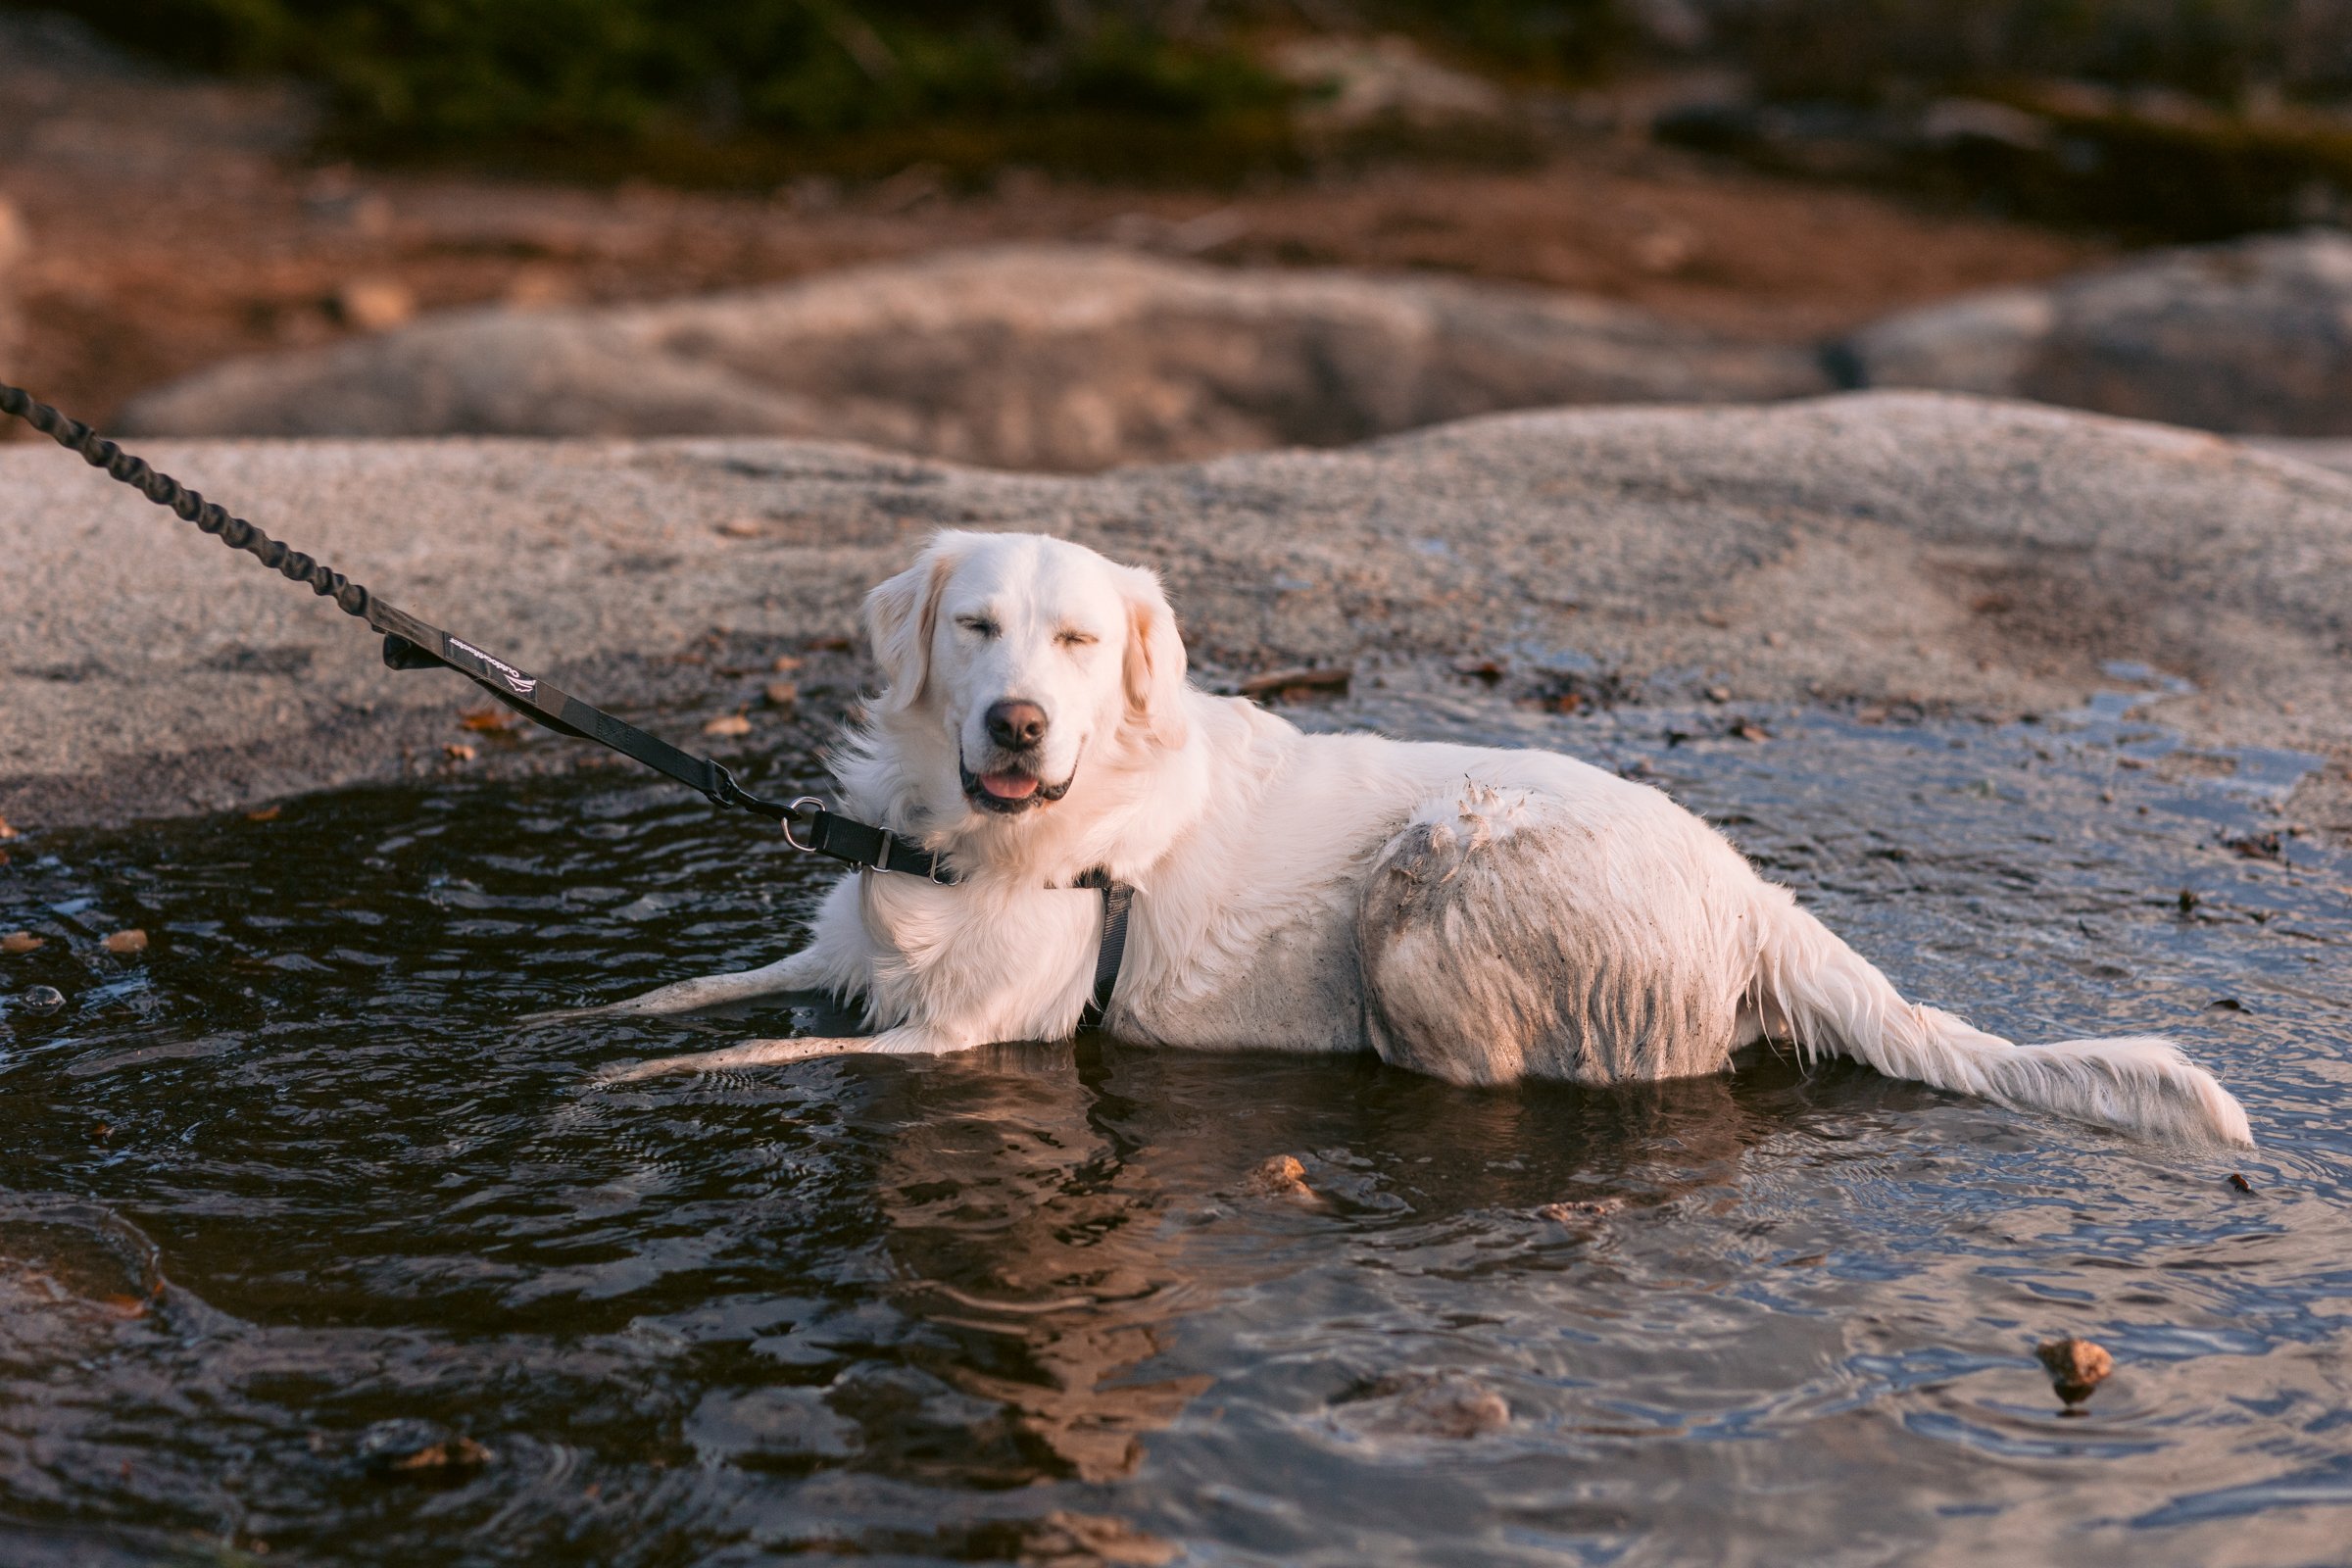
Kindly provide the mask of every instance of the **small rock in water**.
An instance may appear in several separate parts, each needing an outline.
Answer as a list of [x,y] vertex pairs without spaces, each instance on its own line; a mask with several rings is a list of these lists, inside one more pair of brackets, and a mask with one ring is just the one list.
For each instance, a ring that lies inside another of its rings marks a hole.
[[20,836],[18,830],[9,824],[5,818],[0,818],[0,842],[12,840]]
[[766,706],[776,709],[790,709],[795,707],[799,700],[799,689],[796,683],[786,680],[768,682],[763,688],[762,696]]
[[454,1434],[435,1422],[418,1418],[397,1418],[372,1424],[361,1436],[356,1449],[363,1467],[377,1476],[429,1478],[447,1477],[469,1472],[494,1461],[495,1455],[488,1447],[469,1438]]
[[2278,862],[2283,862],[2285,857],[2280,835],[2275,830],[2236,836],[2225,836],[2222,843],[2241,858]]
[[1603,1217],[1622,1206],[1622,1200],[1617,1199],[1558,1201],[1543,1204],[1535,1212],[1538,1217],[1557,1223],[1574,1223]]
[[2070,1406],[2088,1398],[2098,1385],[2113,1372],[2113,1361],[2109,1351],[2095,1343],[2071,1336],[2036,1347],[2036,1355],[2050,1375],[2055,1392]]
[[102,943],[106,951],[119,956],[129,956],[145,952],[149,944],[148,936],[143,930],[134,928],[117,931],[107,936]]
[[460,763],[470,761],[477,756],[476,748],[469,744],[454,742],[446,744],[443,748],[444,758],[450,761]]
[[1251,1171],[1245,1185],[1248,1191],[1257,1196],[1312,1199],[1314,1195],[1305,1178],[1305,1170],[1300,1161],[1290,1154],[1270,1156]]
[[46,944],[43,939],[27,931],[17,930],[0,937],[0,954],[15,956],[29,954],[38,950]]
[[1492,1390],[1459,1372],[1392,1374],[1376,1381],[1363,1396],[1364,1407],[1353,1423],[1366,1431],[1389,1435],[1467,1440],[1507,1427],[1511,1418],[1507,1402]]
[[702,732],[708,736],[726,738],[750,735],[753,727],[752,722],[746,715],[738,713],[711,719],[703,726]]
[[25,1010],[37,1014],[56,1012],[66,1004],[67,1000],[63,993],[52,987],[39,985],[28,988],[19,996],[19,1003]]
[[2229,1178],[2229,1184],[2235,1190],[2242,1193],[2253,1194],[2256,1190],[2247,1178],[2241,1173],[2232,1172]]

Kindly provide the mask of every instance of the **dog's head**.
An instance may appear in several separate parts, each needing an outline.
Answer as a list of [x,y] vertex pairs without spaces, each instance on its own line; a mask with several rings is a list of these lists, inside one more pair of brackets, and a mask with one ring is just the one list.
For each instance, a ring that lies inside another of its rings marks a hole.
[[937,534],[911,567],[871,590],[865,606],[868,632],[889,684],[879,708],[893,723],[937,718],[954,750],[963,796],[980,811],[1008,815],[1049,808],[1069,793],[1085,767],[1132,764],[1141,749],[1184,744],[1185,653],[1169,607],[1152,572],[1118,564],[1082,546],[1037,534]]

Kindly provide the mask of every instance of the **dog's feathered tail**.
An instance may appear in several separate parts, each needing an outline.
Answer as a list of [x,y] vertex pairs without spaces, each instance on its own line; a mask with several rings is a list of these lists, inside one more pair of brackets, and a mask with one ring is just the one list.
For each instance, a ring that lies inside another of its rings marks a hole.
[[1780,889],[1757,901],[1762,933],[1753,997],[1774,1034],[1784,1024],[1802,1053],[1847,1054],[1887,1075],[2153,1138],[2252,1145],[2245,1111],[2210,1074],[2190,1063],[2171,1040],[2149,1036],[2077,1040],[2024,1047],[1976,1029],[1948,1012],[1905,1001],[1886,977]]

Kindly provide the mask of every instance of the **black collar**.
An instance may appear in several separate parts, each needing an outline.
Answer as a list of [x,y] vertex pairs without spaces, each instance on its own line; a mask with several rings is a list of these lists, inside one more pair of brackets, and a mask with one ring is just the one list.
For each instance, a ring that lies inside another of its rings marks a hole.
[[[813,796],[793,801],[781,820],[788,842],[801,851],[822,855],[861,868],[916,875],[940,885],[955,885],[961,877],[944,858],[917,842],[884,828],[831,812]],[[1091,996],[1080,1016],[1080,1028],[1101,1028],[1122,966],[1127,928],[1135,888],[1111,878],[1105,868],[1096,867],[1074,879],[1073,886],[1098,890],[1103,896],[1103,916]]]
[[861,868],[905,872],[947,886],[959,882],[960,876],[944,859],[915,841],[882,827],[832,813],[814,797],[803,797],[791,802],[781,821],[787,840],[795,849],[827,857]]

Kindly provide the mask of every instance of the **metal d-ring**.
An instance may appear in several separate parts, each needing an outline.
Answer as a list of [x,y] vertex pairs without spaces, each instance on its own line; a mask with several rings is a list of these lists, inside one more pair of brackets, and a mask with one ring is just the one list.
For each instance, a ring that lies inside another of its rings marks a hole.
[[812,796],[805,796],[792,800],[786,808],[787,814],[778,820],[789,845],[803,853],[818,853],[817,847],[811,843],[805,843],[794,833],[795,815],[807,808],[811,813],[808,826],[813,831],[815,814],[825,810],[822,799]]

